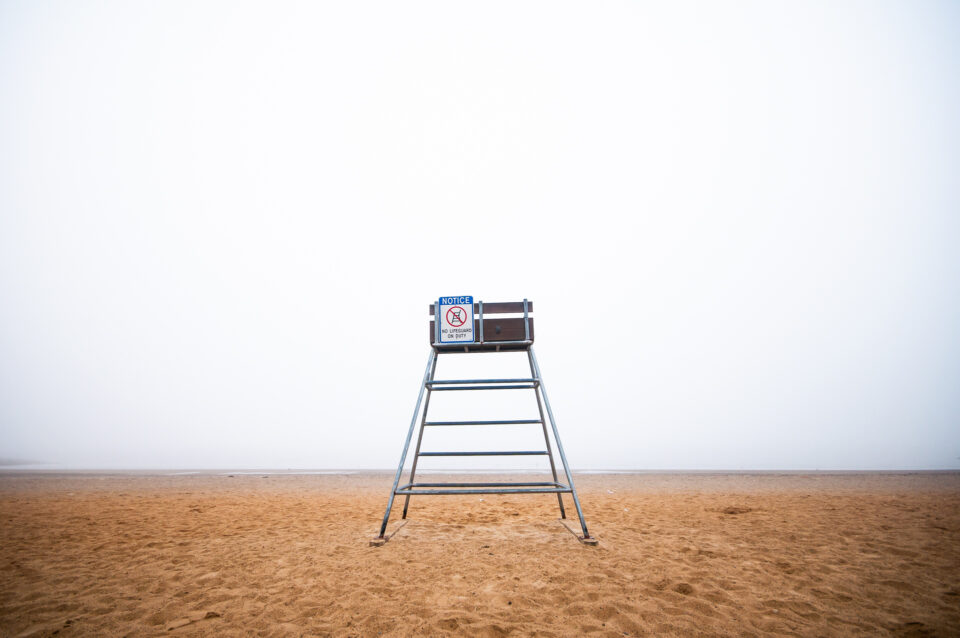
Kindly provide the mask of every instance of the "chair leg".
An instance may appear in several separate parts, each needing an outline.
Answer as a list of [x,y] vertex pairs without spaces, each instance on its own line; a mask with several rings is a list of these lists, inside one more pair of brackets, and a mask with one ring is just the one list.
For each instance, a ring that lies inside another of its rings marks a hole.
[[386,510],[379,533],[378,538],[383,539],[385,533],[401,475],[420,409],[430,372],[434,365],[437,355],[435,350],[432,348],[430,353],[420,388],[420,390],[405,442],[403,450],[389,498]]
[[[413,484],[415,476],[424,430],[424,426],[429,408],[432,391],[431,387],[427,387],[426,396],[423,413],[421,419],[418,437],[413,460],[412,465],[409,482]],[[410,498],[408,493],[405,497],[402,515],[402,519],[406,519]],[[430,382],[434,379],[438,360],[435,356],[429,377]]]
[[[545,417],[541,401],[539,390],[535,385],[534,389],[543,433],[545,440],[549,461],[554,482],[558,482],[558,476],[547,429]],[[562,519],[566,518],[562,495],[558,493],[557,496],[560,513]],[[537,378],[532,359],[528,349],[528,360],[532,377]]]
[[535,372],[535,378],[538,379],[539,386],[539,390],[542,395],[557,447],[575,506],[583,534],[583,539],[591,539],[583,516],[582,510],[574,483],[564,451],[549,401],[541,372],[534,352],[531,345],[528,351],[531,362]]

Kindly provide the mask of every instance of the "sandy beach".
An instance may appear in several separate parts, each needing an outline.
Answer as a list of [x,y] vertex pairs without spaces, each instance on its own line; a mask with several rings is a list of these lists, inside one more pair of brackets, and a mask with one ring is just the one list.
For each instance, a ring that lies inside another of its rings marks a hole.
[[[960,636],[960,473],[842,474],[578,474],[576,478],[590,530],[601,541],[597,547],[582,546],[560,523],[553,495],[419,497],[412,501],[409,522],[384,547],[371,547],[393,478],[388,473],[321,474],[229,473],[0,473],[0,636],[318,635],[345,636],[678,636],[845,635]],[[395,508],[390,530],[396,528],[401,511]]]

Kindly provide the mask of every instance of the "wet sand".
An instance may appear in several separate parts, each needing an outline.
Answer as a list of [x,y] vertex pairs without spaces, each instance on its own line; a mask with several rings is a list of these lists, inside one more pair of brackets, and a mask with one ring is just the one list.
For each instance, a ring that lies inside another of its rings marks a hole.
[[[601,541],[597,547],[582,546],[558,521],[554,495],[418,497],[412,500],[409,522],[384,547],[370,547],[386,503],[392,475],[195,474],[191,475],[7,473],[0,475],[0,636],[318,635],[347,636],[668,636],[855,635],[958,636],[960,627],[960,473],[866,474],[584,474],[576,477],[590,531]],[[390,531],[396,527],[402,505],[394,510]]]

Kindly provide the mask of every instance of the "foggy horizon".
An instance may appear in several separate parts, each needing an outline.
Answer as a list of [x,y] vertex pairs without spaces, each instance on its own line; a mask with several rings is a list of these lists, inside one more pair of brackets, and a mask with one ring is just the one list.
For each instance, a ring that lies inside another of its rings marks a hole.
[[[486,302],[532,300],[539,364],[572,469],[665,471],[960,470],[960,10],[955,3],[621,4],[534,3],[476,8],[435,3],[166,3],[4,2],[0,13],[0,471],[16,461],[73,469],[396,469],[427,357],[428,305],[444,295],[471,295]],[[427,432],[423,449],[536,449],[539,429]],[[525,396],[434,400],[439,418],[531,418],[537,406]],[[441,356],[439,378],[483,378],[530,374],[522,355]],[[517,462],[443,462],[444,469],[547,470],[545,459]]]

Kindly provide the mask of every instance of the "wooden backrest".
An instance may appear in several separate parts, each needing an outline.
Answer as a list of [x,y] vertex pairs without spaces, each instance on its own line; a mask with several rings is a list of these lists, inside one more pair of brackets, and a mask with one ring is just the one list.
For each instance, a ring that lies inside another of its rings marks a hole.
[[[429,304],[430,326],[430,345],[444,349],[463,350],[487,350],[526,349],[532,344],[534,337],[533,303],[529,300],[514,302],[474,302],[474,331],[475,343],[465,344],[436,344],[435,304]],[[522,315],[513,317],[502,317],[497,315]],[[524,317],[524,303],[526,303],[526,324]],[[521,342],[503,344],[503,342]]]

